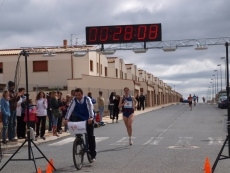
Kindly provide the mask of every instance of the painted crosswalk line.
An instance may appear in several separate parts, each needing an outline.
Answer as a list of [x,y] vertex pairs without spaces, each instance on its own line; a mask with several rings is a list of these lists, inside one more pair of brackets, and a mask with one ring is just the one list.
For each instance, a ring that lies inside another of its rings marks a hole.
[[209,140],[208,145],[223,145],[224,141],[225,140],[221,137],[208,137],[208,142]]
[[191,143],[191,139],[192,141],[193,137],[179,137],[179,139],[177,143],[173,146],[169,146],[168,148],[175,149],[192,149],[199,148],[201,147],[195,146],[194,147]]
[[163,140],[163,137],[151,137],[148,141],[141,145],[158,145],[161,140]]
[[[59,146],[64,145],[69,143],[73,143],[73,142],[75,139],[75,137],[70,137],[65,139],[64,139],[60,141],[50,144],[48,145],[51,146]],[[96,143],[98,143],[105,140],[109,138],[110,137],[96,137],[95,141],[96,139]]]
[[[114,143],[110,144],[111,145],[128,145],[129,143],[129,137],[123,137],[123,138]],[[136,138],[137,137],[132,137],[132,140]]]
[[[178,141],[172,146],[167,147],[170,148],[199,148],[201,147],[195,146],[193,146],[192,143],[193,137],[179,137]],[[143,143],[140,145],[159,145],[164,139],[164,137],[151,137],[148,139],[145,140],[147,141],[138,141]],[[223,145],[224,139],[223,137],[209,137],[207,138],[209,139],[205,140],[207,145]],[[50,146],[60,146],[65,145],[71,143],[75,140],[75,137],[69,137],[67,138],[47,145]],[[122,138],[111,144],[108,145],[128,145],[129,143],[129,137],[122,137]],[[95,139],[97,144],[98,143],[104,141],[110,138],[111,137],[96,137]],[[132,139],[134,142],[135,144],[135,138],[137,137],[132,137]]]
[[70,143],[72,143],[75,139],[75,137],[71,137],[67,138],[63,140],[50,144],[48,145],[51,146],[59,146],[64,145]]
[[109,138],[110,137],[96,137],[96,143],[103,141]]

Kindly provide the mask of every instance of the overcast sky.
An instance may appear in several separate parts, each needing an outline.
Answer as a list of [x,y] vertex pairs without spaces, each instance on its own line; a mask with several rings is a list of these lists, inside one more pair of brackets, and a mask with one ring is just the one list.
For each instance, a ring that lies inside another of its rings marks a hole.
[[[72,43],[80,45],[85,43],[85,26],[92,26],[156,23],[162,23],[162,40],[178,40],[208,38],[230,37],[230,0],[83,0],[0,0],[0,49],[8,49],[24,47],[43,46],[59,46],[63,44],[63,39],[67,39],[70,43],[71,34],[74,34]],[[135,54],[131,51],[118,51],[112,56],[117,56],[124,59],[125,63],[133,63],[162,80],[174,88],[186,98],[189,93],[198,95],[200,98],[207,95],[207,91],[214,73],[214,69],[218,69],[219,75],[218,85],[220,90],[221,83],[220,76],[220,67],[216,66],[221,63],[222,73],[222,88],[225,87],[224,77],[225,61],[219,58],[225,57],[225,47],[223,46],[209,46],[207,50],[203,51],[196,51],[193,47],[183,48],[179,48],[174,52],[164,52],[159,49],[150,49],[144,54]]]

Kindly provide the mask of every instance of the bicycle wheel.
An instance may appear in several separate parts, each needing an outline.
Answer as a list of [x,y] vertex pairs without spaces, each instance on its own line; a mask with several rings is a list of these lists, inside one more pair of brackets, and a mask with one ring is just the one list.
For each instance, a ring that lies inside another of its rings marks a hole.
[[93,163],[90,152],[88,149],[87,153],[87,157],[89,162],[92,163]]
[[74,140],[73,147],[73,161],[75,166],[77,170],[80,170],[82,168],[83,164],[84,156],[84,152],[83,143],[81,138],[77,138]]

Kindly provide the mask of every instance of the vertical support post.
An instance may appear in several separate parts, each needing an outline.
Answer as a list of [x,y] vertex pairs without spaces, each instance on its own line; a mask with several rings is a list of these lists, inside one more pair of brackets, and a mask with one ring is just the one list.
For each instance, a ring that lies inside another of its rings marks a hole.
[[[227,114],[228,116],[228,122],[230,122],[230,108],[229,101],[230,103],[229,96],[229,65],[228,52],[228,48],[229,44],[227,41],[225,45],[226,49],[226,74],[227,72],[226,76],[227,78],[226,89],[227,93],[228,105],[228,110],[227,108],[228,112]],[[230,144],[230,137],[229,139],[230,133],[230,128],[228,124],[228,144]],[[228,145],[228,150],[229,148],[228,154],[229,152],[229,158],[230,156],[230,145]]]
[[28,54],[25,50],[22,52],[24,57],[25,57],[25,73],[26,77],[25,75],[26,81],[26,109],[27,113],[26,111],[27,115],[27,130],[28,146],[28,157],[30,161],[31,159],[31,147],[30,132],[30,124],[29,109],[29,96],[28,89],[29,91],[28,86],[28,69],[27,60]]

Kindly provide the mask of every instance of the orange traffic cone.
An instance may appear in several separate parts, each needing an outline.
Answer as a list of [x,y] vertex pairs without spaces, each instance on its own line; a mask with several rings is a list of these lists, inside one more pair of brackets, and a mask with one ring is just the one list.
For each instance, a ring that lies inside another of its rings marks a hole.
[[50,165],[48,163],[46,173],[52,173],[52,171]]
[[211,169],[210,162],[208,158],[206,158],[204,168],[205,173],[211,173]]
[[53,166],[54,168],[54,164],[52,159],[50,159],[50,163],[51,165],[50,166],[52,172],[54,170]]
[[38,168],[37,173],[42,173],[41,168]]

